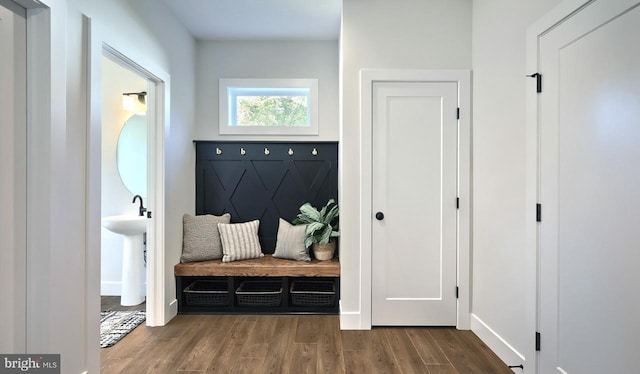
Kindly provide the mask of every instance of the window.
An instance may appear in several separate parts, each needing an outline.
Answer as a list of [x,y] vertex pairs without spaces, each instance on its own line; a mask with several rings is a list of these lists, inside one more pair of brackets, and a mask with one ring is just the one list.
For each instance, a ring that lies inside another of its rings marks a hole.
[[219,84],[219,134],[285,135],[318,135],[318,84],[317,79],[220,79]]

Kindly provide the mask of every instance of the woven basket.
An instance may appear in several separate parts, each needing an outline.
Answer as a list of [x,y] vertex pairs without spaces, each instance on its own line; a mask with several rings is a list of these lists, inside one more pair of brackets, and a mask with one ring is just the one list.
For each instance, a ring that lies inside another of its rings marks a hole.
[[306,307],[331,307],[335,305],[335,299],[336,295],[334,282],[330,281],[308,281],[293,281],[290,287],[290,292],[292,305]]
[[183,290],[185,297],[186,304],[197,306],[227,306],[229,303],[228,290],[226,281],[218,281],[200,280],[194,282]]
[[327,244],[313,243],[312,247],[315,258],[321,261],[327,261],[332,259],[334,255],[336,247],[336,242],[332,240]]
[[236,291],[237,301],[239,306],[258,307],[272,307],[281,305],[282,295],[282,283],[273,281],[243,281]]

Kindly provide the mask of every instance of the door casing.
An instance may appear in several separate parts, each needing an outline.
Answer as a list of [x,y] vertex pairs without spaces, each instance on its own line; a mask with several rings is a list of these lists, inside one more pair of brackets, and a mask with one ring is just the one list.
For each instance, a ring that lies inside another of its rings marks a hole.
[[26,280],[27,266],[26,262],[27,202],[26,196],[27,182],[26,174],[27,164],[27,133],[26,129],[27,117],[27,25],[26,10],[14,3],[3,0],[0,4],[2,8],[2,17],[8,18],[0,20],[0,80],[3,84],[0,88],[0,152],[3,161],[0,167],[0,214],[2,246],[0,252],[0,294],[4,300],[11,300],[0,312],[0,328],[3,332],[3,336],[0,340],[0,351],[7,353],[20,353],[26,351]]
[[[147,254],[147,326],[162,326],[177,314],[177,299],[166,300],[164,233],[165,212],[165,138],[169,128],[169,106],[170,78],[168,73],[159,68],[152,62],[138,56],[135,60],[129,57],[137,55],[106,36],[109,34],[88,19],[89,36],[90,96],[90,123],[87,160],[90,165],[87,184],[88,188],[88,199],[87,214],[89,221],[86,229],[89,247],[100,248],[100,221],[101,127],[101,86],[102,56],[106,55],[149,81],[149,95],[147,103],[148,133],[148,143],[147,152],[148,210],[152,211],[153,217],[150,223],[147,238],[150,250]],[[89,277],[89,299],[100,296],[100,258],[99,254],[90,261],[89,267],[98,269],[93,277]]]
[[371,329],[372,237],[371,219],[373,219],[372,198],[372,146],[373,121],[372,112],[373,82],[457,82],[460,113],[458,140],[458,196],[460,200],[457,222],[458,227],[457,240],[458,244],[457,255],[457,282],[459,291],[456,328],[465,330],[470,328],[470,262],[471,200],[471,72],[466,70],[381,69],[361,69],[360,76],[361,120],[360,124],[361,138],[361,173],[360,249],[360,311],[358,329]]

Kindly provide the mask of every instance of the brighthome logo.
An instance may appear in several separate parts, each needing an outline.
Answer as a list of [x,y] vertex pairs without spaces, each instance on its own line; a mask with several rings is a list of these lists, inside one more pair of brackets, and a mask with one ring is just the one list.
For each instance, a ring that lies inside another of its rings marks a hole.
[[0,354],[0,374],[11,373],[43,373],[60,374],[60,354],[54,354],[38,355],[36,354]]

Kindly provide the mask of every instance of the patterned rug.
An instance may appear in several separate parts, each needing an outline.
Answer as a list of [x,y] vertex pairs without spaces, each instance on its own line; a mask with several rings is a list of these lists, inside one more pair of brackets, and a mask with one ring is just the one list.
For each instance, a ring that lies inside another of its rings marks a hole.
[[103,348],[111,347],[130,332],[143,322],[145,321],[146,317],[145,311],[109,311],[107,312],[101,312],[100,335],[100,347]]

